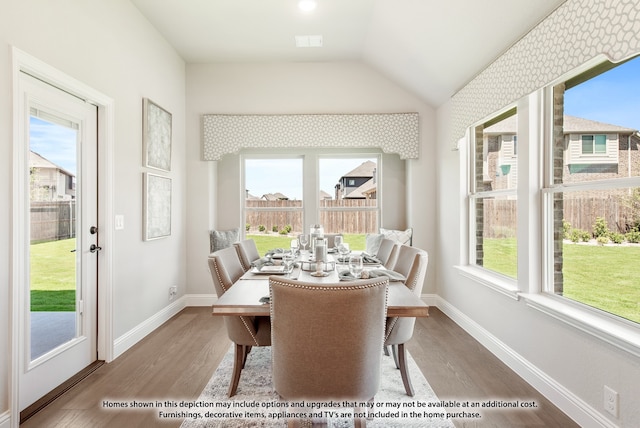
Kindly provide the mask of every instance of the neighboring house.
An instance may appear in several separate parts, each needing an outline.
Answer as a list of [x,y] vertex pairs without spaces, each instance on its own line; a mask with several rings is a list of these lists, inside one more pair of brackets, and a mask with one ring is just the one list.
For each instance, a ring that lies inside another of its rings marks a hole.
[[326,191],[320,190],[320,200],[331,200],[332,198],[332,196],[328,193]]
[[[564,165],[563,182],[567,183],[633,176],[640,176],[640,156],[638,152],[640,137],[637,130],[577,117],[564,115]],[[484,129],[484,142],[487,152],[483,155],[484,163],[484,181],[491,184],[493,190],[509,188],[515,188],[517,184],[517,114]]]
[[375,188],[376,184],[375,176],[377,167],[375,162],[370,161],[366,161],[356,168],[341,177],[335,187],[336,199],[363,199],[372,197],[375,198],[376,194]]
[[70,200],[75,198],[75,175],[54,164],[37,153],[31,151],[29,159],[31,195],[31,201],[49,201]]
[[262,195],[262,199],[269,201],[285,200],[289,200],[289,198],[285,195],[279,192],[275,192],[277,193],[269,193]]

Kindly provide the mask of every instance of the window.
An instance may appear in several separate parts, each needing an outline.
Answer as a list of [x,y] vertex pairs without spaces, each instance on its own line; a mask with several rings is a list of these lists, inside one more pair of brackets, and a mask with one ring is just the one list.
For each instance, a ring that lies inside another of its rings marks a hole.
[[582,154],[602,154],[606,153],[606,135],[599,134],[597,135],[582,135]]
[[[244,204],[245,236],[255,240],[261,255],[272,248],[288,248],[292,239],[303,233],[308,234],[310,226],[319,223],[324,227],[325,233],[343,233],[346,241],[355,250],[365,250],[365,237],[367,233],[377,233],[379,228],[380,208],[380,155],[349,155],[331,156],[309,153],[299,156],[284,156],[271,157],[255,155],[243,156],[244,182]],[[312,201],[302,195],[317,195]]]
[[254,238],[262,254],[273,248],[289,248],[291,238],[303,232],[303,161],[302,157],[288,158],[281,158],[245,158],[244,162],[245,190],[244,206],[245,234],[249,237]]
[[515,108],[475,127],[470,168],[472,178],[469,199],[469,209],[470,227],[473,232],[470,236],[470,264],[475,265],[510,278],[517,278],[517,241],[516,237],[517,215],[517,118],[516,109]]
[[[640,124],[640,57],[619,65],[605,64],[553,87],[553,136],[548,147],[546,183],[544,191],[546,216],[551,220],[547,235],[547,279],[546,292],[578,303],[640,324],[640,262],[640,137],[638,133]],[[600,155],[612,150],[612,144],[617,152],[616,157],[595,156],[578,160],[571,155],[578,150],[587,155]],[[596,100],[596,103],[583,103],[586,98]]]

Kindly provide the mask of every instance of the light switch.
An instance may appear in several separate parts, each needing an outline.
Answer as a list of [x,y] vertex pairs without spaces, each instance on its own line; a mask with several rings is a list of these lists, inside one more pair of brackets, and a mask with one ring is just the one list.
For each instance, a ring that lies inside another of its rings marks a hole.
[[122,215],[115,215],[115,230],[120,230],[124,229],[124,216]]

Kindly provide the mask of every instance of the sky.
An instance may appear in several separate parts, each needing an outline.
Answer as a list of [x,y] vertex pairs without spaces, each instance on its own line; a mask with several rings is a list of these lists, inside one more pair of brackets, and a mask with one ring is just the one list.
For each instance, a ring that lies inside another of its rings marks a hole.
[[[291,159],[247,159],[245,171],[245,186],[251,195],[259,197],[267,193],[281,192],[291,199],[302,199],[302,158],[293,158]],[[340,177],[354,169],[367,160],[377,161],[373,158],[333,158],[329,159],[320,159],[319,170],[320,189],[334,196],[334,187]]]
[[565,114],[630,128],[640,131],[640,56],[566,91],[565,96]]
[[77,170],[76,161],[76,139],[77,131],[67,127],[42,120],[32,116],[30,118],[30,150],[37,153],[46,159],[58,166],[75,175]]

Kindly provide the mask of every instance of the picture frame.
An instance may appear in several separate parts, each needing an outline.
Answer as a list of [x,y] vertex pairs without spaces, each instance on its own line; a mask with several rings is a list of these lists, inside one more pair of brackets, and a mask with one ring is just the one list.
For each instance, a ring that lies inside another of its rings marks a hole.
[[143,189],[144,197],[143,216],[144,220],[143,229],[143,240],[148,241],[171,236],[172,185],[171,178],[150,173],[143,173]]
[[172,124],[172,114],[147,98],[143,98],[143,162],[145,167],[147,167],[169,172],[171,168]]

